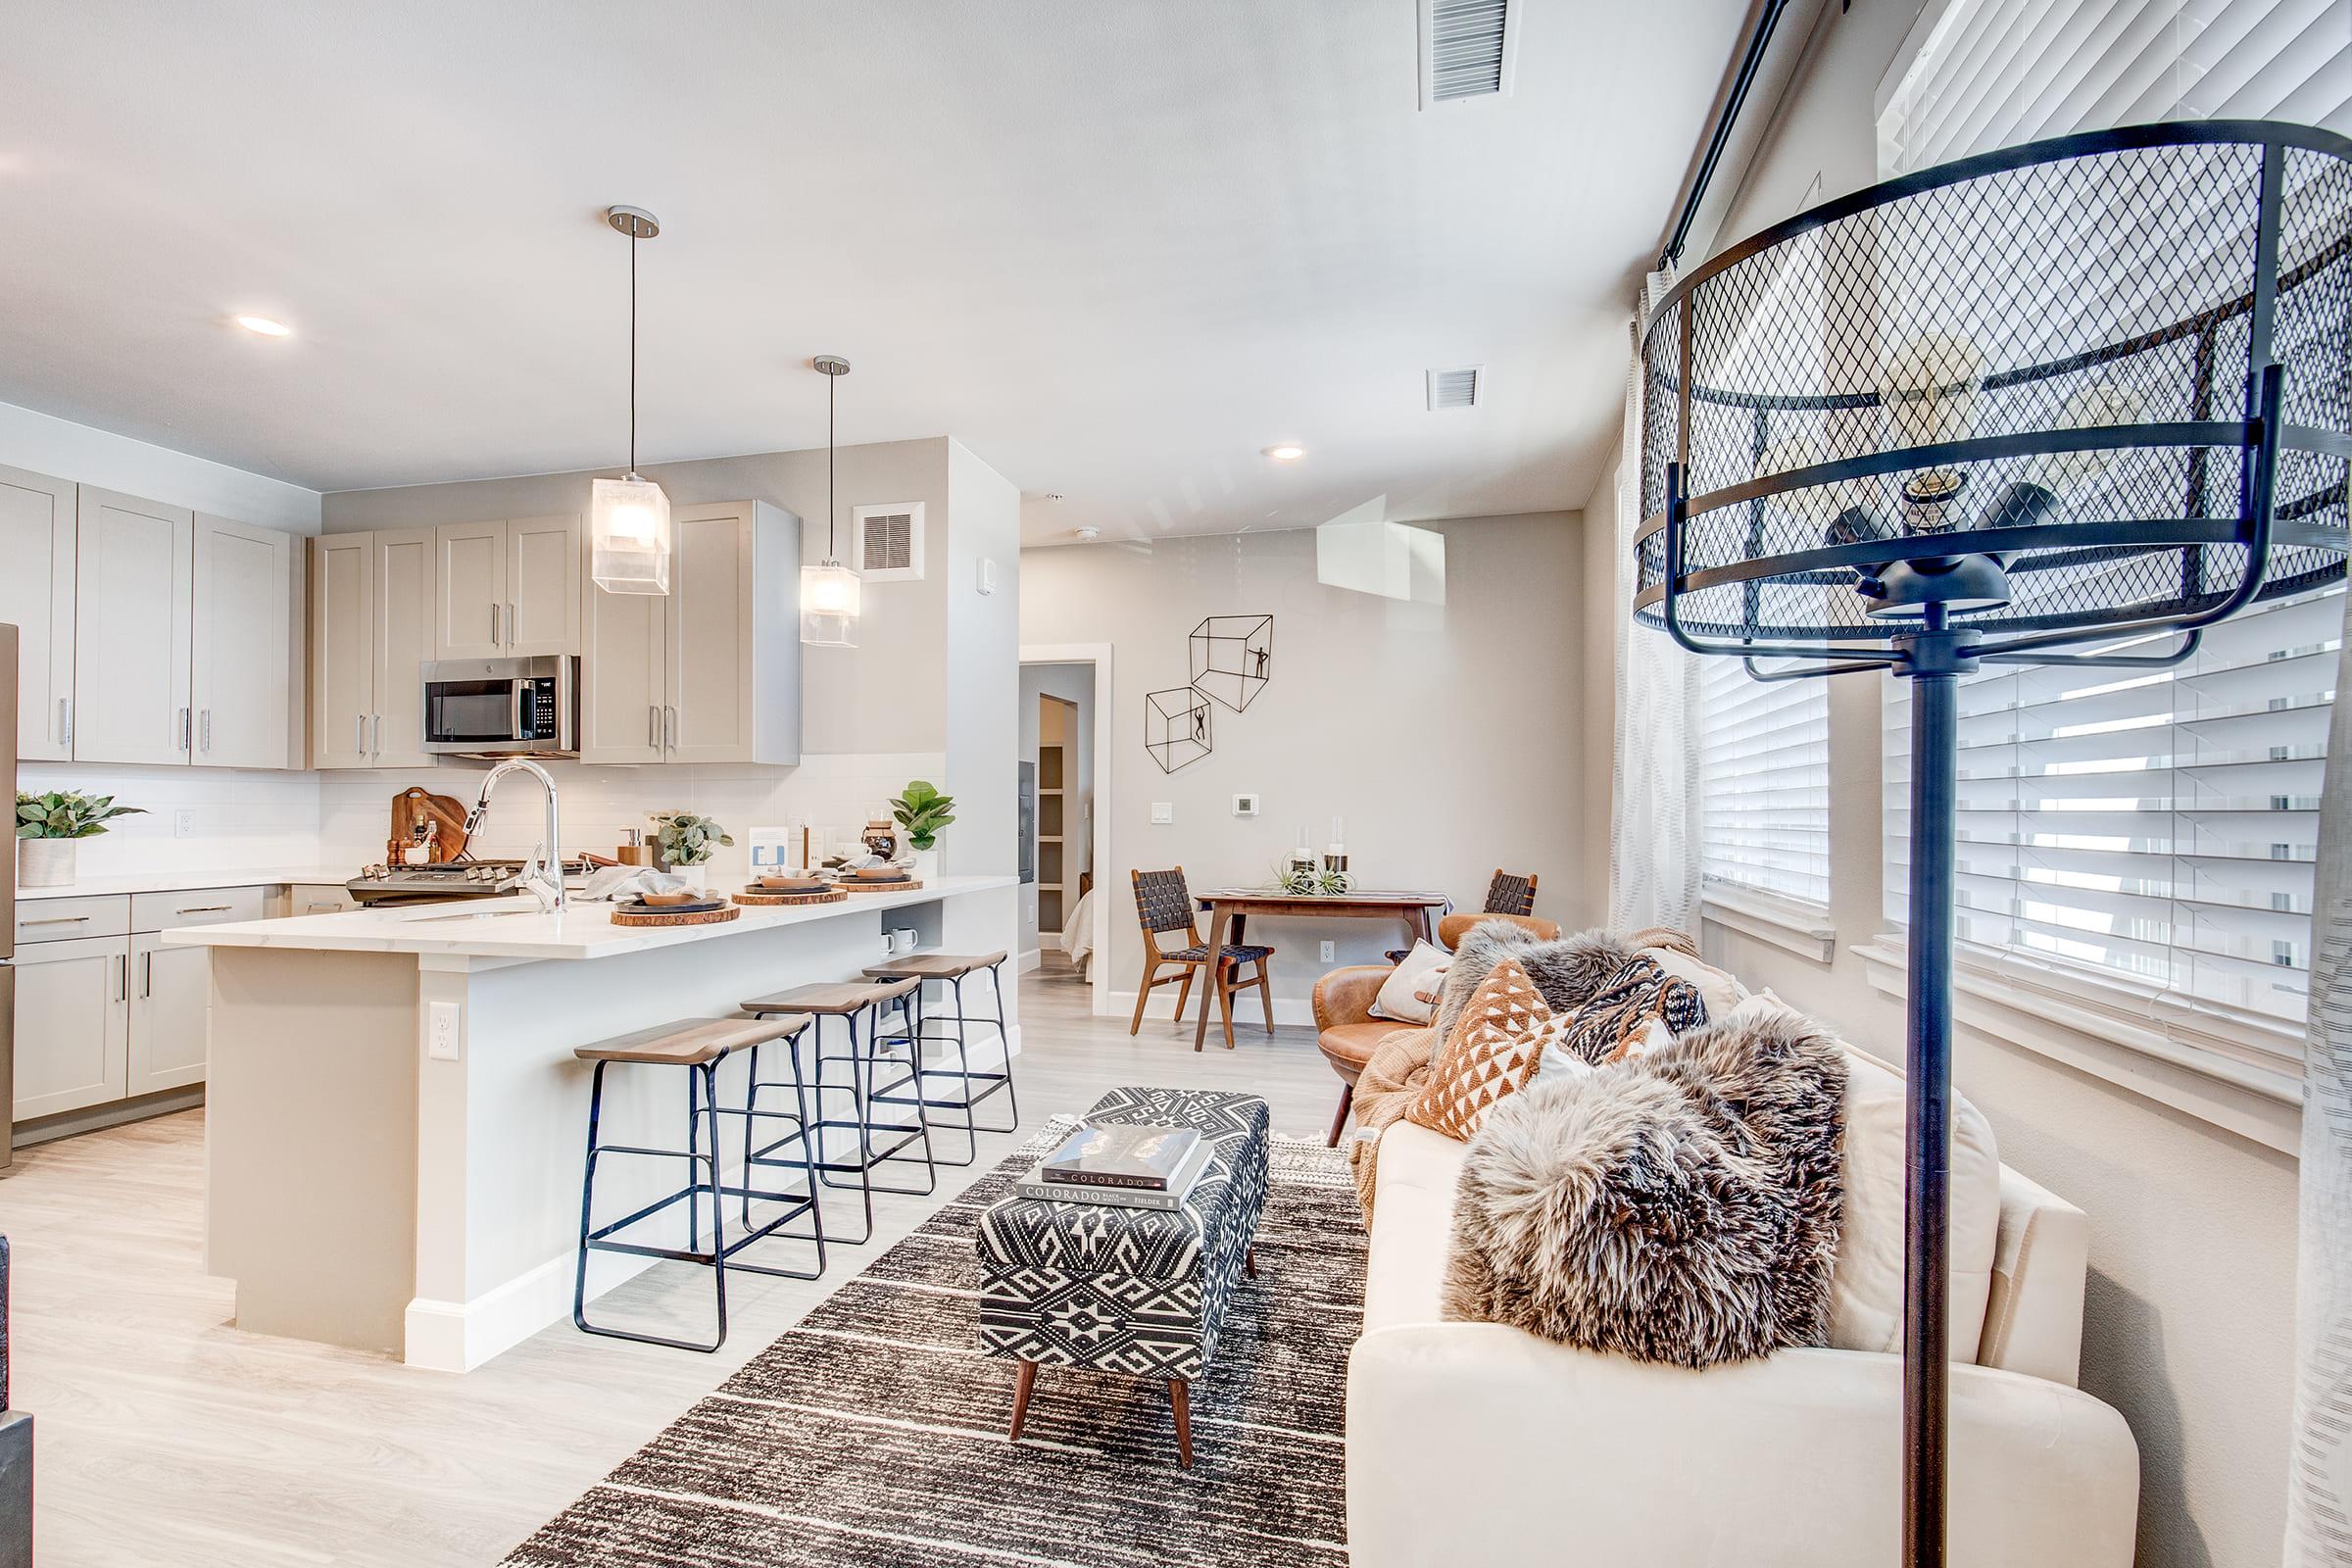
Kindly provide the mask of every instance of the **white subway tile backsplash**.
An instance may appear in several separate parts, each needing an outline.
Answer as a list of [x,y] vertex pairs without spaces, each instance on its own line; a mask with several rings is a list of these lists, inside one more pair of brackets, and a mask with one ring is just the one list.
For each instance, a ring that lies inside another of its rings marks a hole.
[[[383,858],[393,796],[415,785],[471,806],[487,764],[410,770],[289,773],[65,763],[24,763],[20,768],[19,789],[106,792],[147,813],[118,819],[109,833],[82,842],[79,857],[83,875],[300,864],[361,866]],[[942,776],[944,756],[920,753],[813,755],[794,768],[730,765],[605,767],[559,760],[546,764],[560,787],[564,851],[610,853],[632,827],[650,832],[649,812],[689,808],[715,817],[738,841],[713,861],[713,875],[722,879],[748,873],[750,828],[807,823],[844,836],[912,778]],[[528,780],[504,782],[472,848],[487,858],[529,854],[540,836],[543,813],[537,790]],[[188,836],[175,836],[175,821],[181,811],[190,813]]]

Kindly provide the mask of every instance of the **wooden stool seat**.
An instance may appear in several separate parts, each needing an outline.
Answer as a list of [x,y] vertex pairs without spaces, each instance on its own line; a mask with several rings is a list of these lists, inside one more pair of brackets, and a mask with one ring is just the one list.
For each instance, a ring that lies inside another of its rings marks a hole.
[[911,978],[929,980],[955,980],[1004,961],[1007,953],[999,951],[981,955],[956,955],[933,953],[908,955],[866,967],[862,972],[869,980],[894,980]]
[[893,1002],[918,989],[920,981],[914,978],[900,981],[812,983],[740,1004],[743,1012],[760,1014],[786,1011],[828,1016],[848,1016],[867,1007]]
[[812,1021],[807,1014],[782,1014],[760,1018],[685,1019],[648,1028],[575,1049],[575,1056],[583,1060],[695,1066],[714,1061],[736,1051],[793,1035]]

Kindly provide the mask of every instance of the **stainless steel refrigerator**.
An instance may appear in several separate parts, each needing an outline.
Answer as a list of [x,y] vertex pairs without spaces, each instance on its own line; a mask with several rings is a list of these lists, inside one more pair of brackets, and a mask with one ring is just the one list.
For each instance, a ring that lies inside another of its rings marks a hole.
[[14,1044],[15,997],[16,878],[17,858],[14,834],[18,752],[19,630],[15,625],[0,624],[0,783],[6,784],[11,809],[12,838],[4,858],[0,858],[0,1173],[5,1173],[13,1160]]

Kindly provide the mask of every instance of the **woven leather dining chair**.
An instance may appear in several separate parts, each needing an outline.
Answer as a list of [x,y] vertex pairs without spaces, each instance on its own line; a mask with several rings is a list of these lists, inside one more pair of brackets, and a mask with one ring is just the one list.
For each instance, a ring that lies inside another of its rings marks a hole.
[[[1206,946],[1197,927],[1197,910],[1180,865],[1164,871],[1130,870],[1147,961],[1129,1033],[1138,1033],[1152,989],[1181,981],[1174,1017],[1182,1020],[1195,972],[1209,961]],[[1274,1033],[1267,964],[1275,950],[1267,945],[1227,943],[1212,973],[1227,1048],[1234,1047],[1232,1008],[1234,993],[1255,987],[1260,993],[1267,1032]],[[1162,949],[1159,938],[1168,933],[1182,933],[1183,945]],[[1235,978],[1244,965],[1255,963],[1255,976],[1245,980]]]
[[[1523,876],[1495,868],[1480,912],[1525,917],[1533,914],[1538,873],[1530,872]],[[1411,953],[1409,949],[1388,951],[1386,956],[1392,963],[1399,963]]]

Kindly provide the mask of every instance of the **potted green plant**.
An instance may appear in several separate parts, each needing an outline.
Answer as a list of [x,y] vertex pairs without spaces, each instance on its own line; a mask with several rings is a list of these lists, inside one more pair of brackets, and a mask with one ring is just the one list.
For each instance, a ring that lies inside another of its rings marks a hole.
[[909,781],[901,796],[890,801],[893,816],[915,855],[914,874],[918,880],[931,881],[937,874],[938,860],[937,840],[939,832],[956,820],[953,814],[955,801],[926,780]]
[[107,832],[105,822],[124,814],[143,814],[143,808],[116,805],[112,796],[92,796],[78,792],[18,793],[17,800],[16,835],[19,842],[19,883],[24,887],[49,887],[69,885],[76,878],[76,841]]
[[719,846],[731,847],[736,843],[723,827],[708,816],[686,811],[652,812],[651,819],[657,830],[658,853],[662,868],[687,879],[695,887],[707,891],[707,867]]

